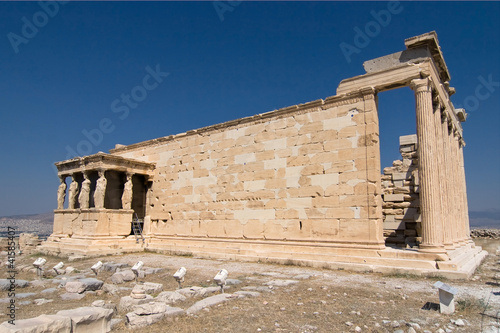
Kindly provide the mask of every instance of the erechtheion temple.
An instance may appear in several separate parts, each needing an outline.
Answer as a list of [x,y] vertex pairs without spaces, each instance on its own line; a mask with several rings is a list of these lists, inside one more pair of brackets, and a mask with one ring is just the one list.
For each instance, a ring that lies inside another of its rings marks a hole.
[[[365,74],[341,81],[334,96],[208,127],[125,146],[118,145],[108,153],[99,153],[56,163],[60,180],[53,233],[41,247],[42,252],[56,254],[80,253],[89,255],[147,250],[175,254],[192,254],[201,257],[288,263],[350,270],[443,275],[453,277],[468,277],[487,254],[470,239],[463,155],[464,141],[461,123],[466,119],[465,110],[455,108],[449,98],[456,91],[449,85],[450,77],[435,31],[405,40],[406,50],[364,62]],[[408,86],[415,94],[417,134],[400,137],[401,159],[388,168],[381,168],[377,93]]]

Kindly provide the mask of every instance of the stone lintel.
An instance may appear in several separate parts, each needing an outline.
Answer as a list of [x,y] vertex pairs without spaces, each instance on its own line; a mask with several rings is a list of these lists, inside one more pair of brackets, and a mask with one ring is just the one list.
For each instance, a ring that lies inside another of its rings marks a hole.
[[448,82],[451,78],[438,42],[436,31],[432,31],[427,33],[417,36],[409,38],[405,40],[405,45],[408,50],[427,47],[432,56],[432,58],[438,69],[440,78],[442,82]]
[[58,170],[58,176],[66,176],[76,172],[80,172],[96,170],[112,170],[144,175],[153,178],[155,166],[154,164],[114,155],[110,155],[102,152],[96,154],[83,157],[79,157],[68,160],[55,163]]
[[406,50],[370,60],[364,62],[363,65],[364,68],[367,73],[373,73],[388,69],[404,64],[412,64],[422,62],[428,59],[433,57],[427,47],[424,46],[413,49]]
[[421,78],[421,73],[427,69],[428,65],[425,65],[431,62],[431,59],[427,59],[422,62],[417,64],[411,64],[405,63],[375,72],[365,74],[342,80],[337,89],[337,95],[348,94],[368,88],[372,88],[377,92],[381,92],[402,87],[409,86],[411,80]]

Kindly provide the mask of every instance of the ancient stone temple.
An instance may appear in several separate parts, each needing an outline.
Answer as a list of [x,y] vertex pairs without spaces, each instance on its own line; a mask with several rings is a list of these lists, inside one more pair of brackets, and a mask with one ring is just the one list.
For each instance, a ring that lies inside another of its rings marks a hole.
[[[56,163],[61,183],[58,192],[58,208],[55,212],[54,232],[41,247],[44,252],[55,254],[83,253],[97,254],[147,250],[169,253],[188,253],[204,257],[277,262],[366,271],[395,272],[400,271],[461,277],[469,276],[486,254],[470,240],[463,153],[464,141],[461,123],[466,119],[465,111],[454,107],[449,97],[456,91],[449,85],[450,77],[435,31],[405,40],[406,50],[364,62],[366,74],[343,80],[334,96],[212,126],[125,146],[119,145],[108,154],[102,153]],[[408,86],[415,92],[417,134],[400,138],[400,149],[403,158],[381,172],[377,93]],[[141,235],[137,235],[136,223],[142,226]]]

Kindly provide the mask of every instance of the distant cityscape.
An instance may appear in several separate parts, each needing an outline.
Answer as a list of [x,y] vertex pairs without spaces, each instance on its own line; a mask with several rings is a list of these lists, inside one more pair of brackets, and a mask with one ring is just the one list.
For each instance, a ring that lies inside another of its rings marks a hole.
[[15,233],[17,237],[21,233],[31,233],[38,234],[40,239],[46,239],[52,232],[53,227],[54,213],[45,213],[43,214],[25,215],[21,215],[4,217],[0,217],[0,237],[5,237],[8,231],[8,227],[15,228]]
[[[52,213],[42,213],[44,214],[20,215],[4,217],[0,217],[0,237],[4,237],[7,235],[8,227],[12,227],[16,229],[15,231],[17,236],[21,233],[31,233],[38,234],[41,239],[45,239],[52,233],[54,214]],[[471,229],[500,229],[500,211],[489,211],[477,212],[471,211],[469,214]]]

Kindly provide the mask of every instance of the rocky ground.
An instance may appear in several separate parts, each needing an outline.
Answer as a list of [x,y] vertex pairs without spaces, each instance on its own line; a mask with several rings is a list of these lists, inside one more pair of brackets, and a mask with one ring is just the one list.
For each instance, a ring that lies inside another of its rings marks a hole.
[[[16,290],[16,320],[35,317],[41,314],[54,314],[60,310],[94,305],[114,309],[113,332],[129,332],[147,324],[143,331],[154,332],[405,332],[500,332],[500,258],[493,250],[470,281],[441,280],[457,289],[455,314],[443,315],[435,310],[435,303],[439,303],[437,290],[432,287],[437,280],[404,275],[386,276],[370,273],[364,274],[290,266],[169,256],[152,253],[144,253],[88,259],[46,257],[45,277],[39,279],[31,265],[38,255],[21,255],[16,258],[18,286]],[[224,296],[212,280],[215,275],[222,267],[230,273]],[[178,285],[172,275],[181,265],[187,269],[183,290],[176,292]],[[143,272],[147,274],[140,277],[138,288],[129,268],[140,260],[144,262]],[[64,261],[65,274],[55,276],[50,269],[60,261]],[[99,260],[106,264],[96,277],[89,268]],[[0,309],[0,323],[9,319],[3,305]],[[8,304],[7,290],[0,292],[0,303]],[[136,300],[130,297],[133,289],[135,296],[148,298]],[[7,271],[2,269],[1,278],[7,278]],[[141,306],[133,306],[134,302],[147,302]],[[3,254],[0,259],[3,266],[6,258]],[[98,282],[88,278],[97,278]],[[426,303],[430,309],[424,309]]]
[[471,236],[474,238],[479,238],[496,239],[500,239],[500,229],[494,229],[488,228],[490,229],[483,228],[479,228],[477,229],[472,229],[471,232]]

